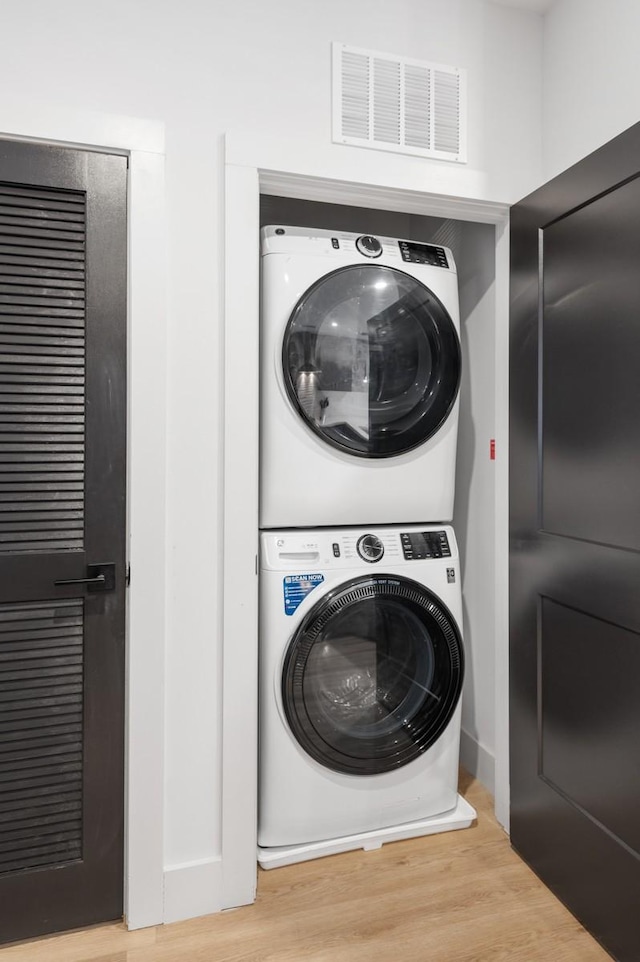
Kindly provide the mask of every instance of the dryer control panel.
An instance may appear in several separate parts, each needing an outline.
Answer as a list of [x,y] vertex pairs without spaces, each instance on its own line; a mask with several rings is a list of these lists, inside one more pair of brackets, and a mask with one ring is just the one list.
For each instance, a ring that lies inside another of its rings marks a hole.
[[423,264],[440,267],[447,269],[449,266],[445,249],[441,247],[407,241],[399,241],[400,250],[403,261],[411,263]]
[[282,254],[295,257],[326,256],[335,261],[336,266],[361,263],[383,263],[387,266],[401,266],[402,262],[428,268],[435,267],[456,273],[456,267],[452,251],[447,246],[408,239],[340,231],[280,225],[271,225],[261,228],[261,255]]
[[425,530],[423,531],[402,532],[400,536],[403,553],[405,560],[421,560],[429,558],[437,558],[452,557],[446,530]]

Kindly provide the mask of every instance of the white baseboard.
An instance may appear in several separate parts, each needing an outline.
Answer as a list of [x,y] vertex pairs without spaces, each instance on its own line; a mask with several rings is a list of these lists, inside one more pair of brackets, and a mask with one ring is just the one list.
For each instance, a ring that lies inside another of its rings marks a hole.
[[468,772],[478,779],[491,794],[495,795],[495,759],[492,753],[482,746],[476,739],[463,729],[461,733],[460,744],[460,763]]
[[164,872],[164,922],[169,923],[218,912],[222,909],[222,859],[218,857],[167,867]]

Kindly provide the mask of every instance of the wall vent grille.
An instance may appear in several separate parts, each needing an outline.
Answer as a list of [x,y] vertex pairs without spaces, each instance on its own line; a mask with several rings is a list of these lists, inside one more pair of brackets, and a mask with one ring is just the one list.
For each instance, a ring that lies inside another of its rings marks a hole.
[[333,142],[418,155],[462,163],[466,163],[466,71],[455,67],[418,61],[333,43]]

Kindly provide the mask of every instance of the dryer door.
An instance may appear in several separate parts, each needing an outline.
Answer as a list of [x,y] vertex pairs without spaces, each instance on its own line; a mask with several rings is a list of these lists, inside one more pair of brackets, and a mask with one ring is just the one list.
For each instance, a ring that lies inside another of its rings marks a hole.
[[459,338],[448,311],[432,291],[401,270],[370,264],[344,267],[323,277],[305,293],[294,309],[284,335],[282,356],[284,383],[291,402],[310,429],[331,446],[360,458],[382,458],[398,455],[417,447],[437,432],[453,408],[460,382],[461,366]]
[[423,586],[408,579],[377,576],[356,578],[327,593],[304,618],[288,647],[283,668],[282,695],[285,714],[295,738],[309,755],[328,769],[347,774],[372,775],[394,770],[412,761],[436,742],[452,717],[460,695],[463,678],[463,646],[458,628],[451,614],[439,599]]

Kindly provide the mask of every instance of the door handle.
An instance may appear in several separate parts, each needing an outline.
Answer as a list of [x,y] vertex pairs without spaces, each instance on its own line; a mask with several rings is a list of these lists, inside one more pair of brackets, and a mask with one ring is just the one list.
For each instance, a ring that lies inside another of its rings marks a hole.
[[87,571],[88,577],[84,578],[59,580],[54,581],[54,586],[81,585],[86,585],[88,592],[107,591],[115,590],[115,563],[106,563],[104,564],[93,564],[87,565]]

